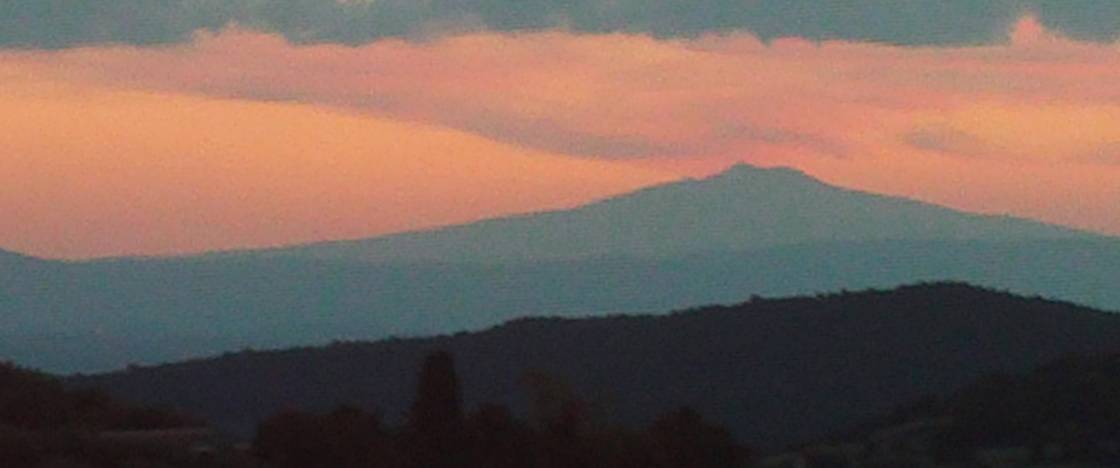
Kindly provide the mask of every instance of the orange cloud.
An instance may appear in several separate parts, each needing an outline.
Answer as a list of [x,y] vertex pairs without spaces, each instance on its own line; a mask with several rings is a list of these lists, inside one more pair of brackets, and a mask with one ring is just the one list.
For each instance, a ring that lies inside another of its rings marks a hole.
[[[360,46],[291,44],[276,36],[235,29],[216,34],[199,33],[192,43],[158,48],[112,47],[0,54],[9,69],[0,79],[19,80],[28,73],[81,87],[110,87],[129,94],[144,89],[150,96],[216,103],[297,108],[325,119],[356,119],[433,132],[446,128],[463,138],[475,138],[506,153],[521,151],[545,155],[555,162],[627,160],[627,165],[600,163],[613,172],[645,167],[660,175],[709,172],[734,160],[796,166],[835,183],[919,198],[977,211],[1010,213],[1120,234],[1120,155],[1115,155],[1120,125],[1120,44],[1079,43],[1046,30],[1037,20],[1025,16],[1008,32],[1008,44],[978,47],[900,47],[876,44],[785,39],[764,43],[746,33],[667,40],[627,34],[577,35],[561,32],[469,34],[418,42],[391,39]],[[478,149],[433,164],[467,164],[491,150]],[[379,232],[322,228],[320,237],[342,237]],[[449,220],[416,216],[406,226]],[[170,104],[149,109],[159,116]],[[337,134],[326,125],[322,134]]]
[[465,221],[507,213],[566,206],[667,180],[673,175],[617,162],[580,160],[504,144],[454,130],[344,113],[301,104],[224,100],[156,92],[124,91],[37,81],[29,84],[0,86],[0,168],[0,213],[4,213],[0,245],[42,255],[66,257],[183,252],[355,237]]
[[847,150],[860,150],[834,134],[862,130],[863,123],[845,119],[855,114],[863,121],[909,119],[915,114],[951,110],[980,101],[987,105],[1120,104],[1120,49],[1114,46],[1075,43],[1048,32],[1028,16],[1012,30],[1010,45],[969,48],[913,48],[834,42],[817,45],[797,39],[778,40],[768,46],[749,35],[714,36],[688,41],[625,35],[580,36],[557,32],[506,35],[476,34],[425,42],[387,40],[360,47],[332,45],[292,46],[279,37],[235,30],[216,35],[200,33],[193,44],[157,49],[121,47],[29,55],[26,61],[50,68],[72,79],[94,79],[115,85],[261,100],[290,100],[352,109],[380,116],[434,123],[568,154],[619,158],[737,154],[753,143],[796,145],[836,156]]

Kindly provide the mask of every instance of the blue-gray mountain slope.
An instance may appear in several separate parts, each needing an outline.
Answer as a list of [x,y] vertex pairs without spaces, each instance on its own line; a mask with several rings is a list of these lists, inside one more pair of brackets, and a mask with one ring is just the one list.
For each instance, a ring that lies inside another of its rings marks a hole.
[[884,196],[831,186],[790,168],[766,169],[740,164],[714,177],[661,185],[574,209],[503,218],[423,232],[387,236],[365,240],[327,243],[274,252],[285,255],[380,262],[515,262],[616,256],[666,258],[703,252],[751,250],[804,244],[906,240],[1012,241],[1016,240],[1093,237],[1085,233],[1023,219],[967,213],[908,199]]
[[737,302],[753,294],[786,295],[891,286],[919,281],[953,280],[1076,302],[1108,310],[1120,310],[1120,240],[1025,220],[969,214],[923,203],[835,188],[790,170],[765,170],[742,166],[710,179],[663,185],[571,210],[494,220],[430,232],[278,250],[237,252],[184,258],[49,262],[13,256],[0,257],[0,357],[53,371],[88,371],[121,367],[132,362],[165,362],[251,347],[274,348],[350,339],[437,334],[484,328],[521,316],[580,316],[663,311],[704,304]]

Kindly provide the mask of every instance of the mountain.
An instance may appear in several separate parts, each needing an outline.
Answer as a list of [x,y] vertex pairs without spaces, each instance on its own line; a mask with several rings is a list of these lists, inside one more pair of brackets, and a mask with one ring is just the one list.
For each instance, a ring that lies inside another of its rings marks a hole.
[[568,211],[530,215],[366,241],[176,258],[126,258],[79,262],[46,261],[8,255],[0,263],[0,358],[56,372],[103,371],[137,363],[167,362],[246,348],[276,348],[327,343],[337,339],[377,339],[393,336],[420,336],[485,328],[522,316],[585,316],[671,310],[704,304],[737,302],[751,295],[791,295],[843,289],[883,288],[921,281],[955,280],[1120,311],[1120,240],[1017,219],[969,214],[921,203],[831,187],[792,170],[738,166],[717,177],[656,187]]
[[37,261],[34,258],[17,253],[0,249],[0,266],[8,266],[16,264],[24,264]]
[[657,186],[574,209],[502,218],[423,232],[399,234],[365,240],[334,242],[258,253],[379,262],[517,262],[614,256],[668,258],[704,252],[749,250],[815,243],[867,242],[893,240],[976,240],[1007,241],[1037,239],[1094,237],[1087,233],[1017,218],[971,214],[908,199],[884,196],[836,187],[789,168],[762,168],[739,164],[715,176]]
[[239,352],[215,358],[70,379],[71,385],[102,389],[121,398],[175,407],[207,418],[225,428],[246,433],[259,420],[285,407],[322,411],[342,403],[382,409],[388,418],[400,418],[411,400],[416,370],[424,355],[434,350],[446,350],[454,354],[467,403],[500,402],[522,413],[528,406],[522,382],[528,372],[562,380],[615,422],[643,424],[656,415],[681,404],[692,406],[706,417],[732,428],[737,436],[754,447],[773,448],[815,437],[881,415],[898,405],[929,395],[946,395],[984,375],[1025,371],[1070,353],[1120,352],[1120,316],[1060,302],[1017,296],[955,283],[913,285],[892,290],[774,299],[758,299],[732,306],[710,307],[657,316],[619,316],[583,319],[522,319],[484,331],[421,339],[398,339],[269,352]]
[[480,329],[522,316],[588,316],[615,313],[647,313],[713,303],[733,303],[754,294],[776,296],[845,289],[884,288],[915,281],[960,280],[1027,294],[1059,298],[1120,311],[1120,291],[1114,285],[1120,274],[1120,251],[1112,241],[1058,240],[1012,242],[885,242],[854,244],[818,244],[742,252],[715,253],[667,259],[610,258],[503,265],[453,264],[391,265],[284,258],[244,258],[98,261],[83,263],[44,263],[16,269],[0,285],[0,357],[56,372],[109,370],[133,363],[167,362],[246,348],[275,348],[326,343],[338,339],[377,339],[392,336],[417,336]]

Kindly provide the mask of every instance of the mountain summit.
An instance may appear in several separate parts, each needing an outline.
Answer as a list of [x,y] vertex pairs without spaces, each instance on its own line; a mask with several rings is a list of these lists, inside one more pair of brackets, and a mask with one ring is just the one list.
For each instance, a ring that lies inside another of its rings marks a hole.
[[572,209],[507,217],[423,232],[407,233],[362,240],[325,243],[268,252],[306,257],[385,262],[514,262],[605,257],[663,258],[717,251],[743,251],[820,242],[870,242],[890,240],[1021,240],[1087,237],[1091,235],[1069,229],[1018,218],[972,214],[908,199],[878,195],[829,185],[790,167],[764,168],[738,163],[722,173],[703,179],[692,179],[655,186]]
[[656,186],[570,210],[510,217],[436,230],[355,241],[187,258],[110,259],[87,262],[0,261],[0,357],[55,371],[85,371],[118,367],[131,362],[157,362],[251,347],[270,348],[322,343],[337,339],[370,339],[450,333],[477,329],[524,316],[584,316],[655,311],[737,301],[752,295],[791,295],[934,280],[956,280],[1119,310],[1120,241],[1025,220],[970,214],[915,201],[837,188],[789,168],[764,169],[741,165],[713,177]]
[[823,184],[798,169],[785,166],[762,167],[740,162],[732,165],[723,171],[703,180],[711,182],[724,181],[728,183],[766,184],[771,183],[810,183]]

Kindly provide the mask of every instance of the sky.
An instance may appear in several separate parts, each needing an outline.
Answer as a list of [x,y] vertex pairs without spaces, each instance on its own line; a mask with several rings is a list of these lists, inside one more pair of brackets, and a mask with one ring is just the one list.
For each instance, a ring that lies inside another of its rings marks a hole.
[[830,183],[933,202],[971,211],[1017,215],[1120,236],[1120,2],[1094,1],[651,0],[548,1],[540,0],[129,0],[90,2],[9,0],[0,8],[0,247],[50,258],[162,255],[362,237],[462,222],[505,214],[568,207],[657,183],[710,174],[736,162],[795,167]]

